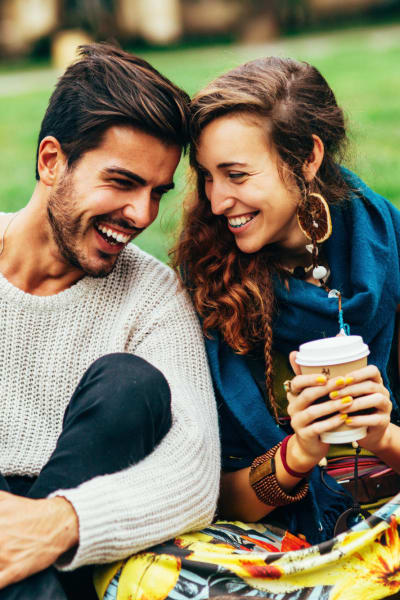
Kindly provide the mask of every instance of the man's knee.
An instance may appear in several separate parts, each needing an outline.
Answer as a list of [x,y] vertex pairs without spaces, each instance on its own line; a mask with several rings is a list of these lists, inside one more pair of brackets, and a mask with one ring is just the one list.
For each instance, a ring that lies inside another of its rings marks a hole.
[[78,411],[91,412],[91,418],[95,418],[99,424],[106,424],[110,437],[121,437],[125,433],[129,435],[138,433],[143,427],[149,434],[152,430],[156,443],[167,433],[171,424],[171,398],[169,385],[162,373],[152,365],[140,357],[126,353],[116,353],[106,355],[96,360],[86,372],[79,385],[67,412],[66,419]]

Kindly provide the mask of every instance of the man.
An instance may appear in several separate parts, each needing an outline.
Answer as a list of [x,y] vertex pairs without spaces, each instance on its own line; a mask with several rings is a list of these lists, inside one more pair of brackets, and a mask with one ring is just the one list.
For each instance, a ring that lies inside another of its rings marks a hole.
[[214,516],[219,472],[217,424],[212,389],[198,323],[188,300],[169,269],[129,243],[156,218],[162,195],[173,187],[173,175],[188,137],[188,96],[145,62],[109,45],[95,44],[81,48],[81,60],[70,66],[58,82],[42,124],[37,151],[37,184],[29,203],[15,215],[0,214],[1,413],[0,420],[0,598],[40,598],[91,597],[84,566],[114,561],[187,530],[203,527]]

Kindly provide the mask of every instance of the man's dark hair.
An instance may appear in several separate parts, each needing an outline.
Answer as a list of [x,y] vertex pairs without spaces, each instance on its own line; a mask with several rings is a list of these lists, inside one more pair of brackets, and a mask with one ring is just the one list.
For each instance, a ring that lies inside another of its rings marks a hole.
[[[105,42],[79,46],[80,60],[69,66],[58,82],[49,102],[47,110],[41,125],[38,141],[37,156],[42,138],[51,135],[58,140],[70,166],[89,150],[96,148],[101,142],[105,131],[112,125],[126,125],[137,128],[167,143],[185,147],[188,142],[189,96],[161,74],[146,61]],[[36,180],[40,179],[36,165]]]

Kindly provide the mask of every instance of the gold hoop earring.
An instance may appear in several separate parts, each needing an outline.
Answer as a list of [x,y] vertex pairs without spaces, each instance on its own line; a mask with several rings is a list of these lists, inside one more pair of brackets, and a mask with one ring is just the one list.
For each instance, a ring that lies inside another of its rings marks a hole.
[[312,255],[313,275],[314,279],[321,280],[327,277],[328,273],[326,267],[318,264],[318,244],[322,243],[328,239],[332,233],[332,224],[330,212],[328,204],[321,194],[313,192],[308,194],[298,207],[297,212],[297,220],[300,228],[307,239],[311,240],[311,244],[305,246]]
[[321,243],[327,240],[330,236],[332,232],[332,224],[329,206],[321,194],[313,192],[308,194],[302,203],[298,205],[297,214],[297,219],[300,228],[306,237],[314,243]]

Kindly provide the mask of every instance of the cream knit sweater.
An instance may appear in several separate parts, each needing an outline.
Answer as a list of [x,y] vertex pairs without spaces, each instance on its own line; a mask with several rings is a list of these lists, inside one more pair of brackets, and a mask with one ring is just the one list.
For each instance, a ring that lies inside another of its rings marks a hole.
[[77,384],[87,367],[97,358],[107,353],[126,351],[142,357],[162,371],[169,383],[172,394],[173,426],[159,446],[143,461],[121,472],[95,478],[74,489],[59,490],[53,494],[67,498],[75,508],[79,521],[80,543],[72,561],[61,567],[68,570],[82,565],[114,561],[183,532],[203,527],[211,521],[215,510],[219,479],[219,447],[216,412],[209,372],[198,321],[188,298],[179,288],[173,271],[132,245],[123,251],[112,274],[103,279],[85,277],[70,288],[54,296],[40,297],[23,293],[0,275],[0,402],[0,472],[4,475],[37,475],[52,453],[61,430],[64,411]]

